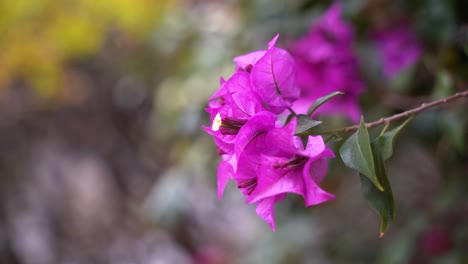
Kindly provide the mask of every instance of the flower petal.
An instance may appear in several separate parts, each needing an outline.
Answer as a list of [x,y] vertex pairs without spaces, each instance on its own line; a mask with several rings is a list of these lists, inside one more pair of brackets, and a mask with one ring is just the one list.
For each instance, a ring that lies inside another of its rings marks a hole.
[[243,72],[235,72],[231,77],[226,83],[227,88],[230,93],[233,93],[239,91],[247,91],[251,90],[250,77],[249,73]]
[[256,62],[265,55],[266,51],[267,50],[262,50],[260,51],[256,51],[242,55],[238,56],[233,59],[236,65],[236,71],[243,70],[245,70],[248,65],[255,65]]
[[212,136],[215,144],[223,153],[232,154],[234,153],[234,145],[236,136],[234,135],[222,135],[220,131],[213,131],[211,127],[203,126],[202,125],[202,129],[208,134]]
[[250,75],[245,72],[237,72],[230,80],[228,85],[231,95],[232,101],[236,108],[240,109],[244,113],[249,116],[253,116],[255,113],[266,110],[260,99],[257,94],[253,91],[252,86],[250,80]]
[[272,38],[268,43],[268,49],[269,49],[273,48],[276,44],[278,37],[279,39],[279,34],[276,34],[278,35],[274,35],[276,36]]
[[[217,185],[218,189],[217,193],[218,195],[218,199],[221,200],[225,188],[228,182],[232,177],[234,173],[233,167],[232,167],[231,163],[227,160],[225,160],[220,163],[218,167],[217,174]],[[231,155],[233,156],[231,157],[235,159],[235,155]]]
[[222,78],[221,77],[220,83],[220,87],[212,96],[207,99],[209,100],[213,100],[215,99],[223,96],[229,92],[227,85],[226,86],[227,81],[226,81]]
[[[258,179],[258,185],[256,190],[247,199],[247,203],[254,203],[266,198],[280,194],[291,193],[295,193],[304,196],[305,190],[305,184],[303,180],[302,173],[302,168],[293,170],[283,175],[280,173],[275,173],[275,169],[271,168],[264,168],[267,167],[271,167],[271,165],[262,166],[262,172]],[[278,172],[283,172],[285,171],[279,168]]]
[[304,198],[305,204],[307,206],[318,204],[334,198],[334,195],[328,193],[319,187],[312,179],[309,173],[305,174],[301,168],[297,168],[291,171],[290,171],[284,175],[280,175],[270,176],[270,178],[276,178],[278,180],[266,188],[262,188],[261,181],[267,176],[264,174],[258,176],[258,186],[256,191],[246,199],[248,203],[254,203],[266,198],[281,194],[290,193],[294,193],[300,195]]
[[[303,176],[306,190],[305,195],[303,195],[305,203],[305,206],[309,206],[319,204],[330,200],[335,198],[335,196],[334,195],[327,192],[318,186],[318,185],[308,174],[304,173],[303,172]],[[326,167],[323,167],[323,164],[319,164],[319,168],[311,168],[314,170],[320,170],[320,173],[326,173]],[[326,175],[318,175],[315,177],[319,178],[320,177],[322,178]]]
[[[316,160],[325,150],[326,146],[323,140],[322,136],[309,136],[305,150],[301,150],[299,151],[300,155],[308,157],[309,159]],[[302,142],[299,142],[295,144],[300,144],[302,147]]]
[[266,198],[258,202],[256,209],[257,214],[269,224],[272,230],[273,231],[277,230],[276,229],[274,217],[274,207],[275,203],[284,199],[286,195],[278,195],[272,197]]
[[283,127],[271,129],[267,134],[264,140],[269,143],[265,145],[261,152],[268,156],[281,157],[289,157],[297,153],[297,149],[294,143],[294,137],[295,139],[294,132],[296,127],[297,121],[294,117],[288,124]]
[[324,157],[314,161],[310,160],[304,165],[303,175],[310,175],[313,180],[317,183],[320,183],[326,175],[328,168],[328,160]]
[[262,100],[269,106],[271,111],[277,114],[281,113],[284,109],[292,104],[292,102],[298,98],[300,94],[300,90],[296,84],[295,77],[295,62],[288,52],[279,48],[273,47],[267,51],[264,56],[257,61],[251,72],[251,79],[254,89]]
[[251,149],[255,149],[259,150],[264,148],[259,145],[256,149],[256,144],[260,144],[260,140],[253,140],[258,137],[260,133],[267,131],[275,127],[276,116],[272,113],[267,111],[263,111],[258,113],[254,116],[249,119],[246,124],[242,126],[236,138],[235,145],[235,153],[239,159],[240,154],[245,150],[248,145],[252,145]]

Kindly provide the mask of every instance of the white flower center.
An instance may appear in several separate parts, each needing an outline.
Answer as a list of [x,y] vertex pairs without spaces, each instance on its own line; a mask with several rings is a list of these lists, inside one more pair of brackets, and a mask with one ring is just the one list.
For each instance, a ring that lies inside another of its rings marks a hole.
[[215,132],[219,130],[222,123],[222,119],[221,118],[220,113],[217,113],[213,121],[212,126],[212,131],[216,131]]

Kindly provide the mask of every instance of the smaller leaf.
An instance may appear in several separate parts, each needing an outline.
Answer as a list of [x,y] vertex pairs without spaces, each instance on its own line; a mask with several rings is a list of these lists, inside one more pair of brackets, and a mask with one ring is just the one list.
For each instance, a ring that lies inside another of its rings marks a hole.
[[342,159],[346,166],[357,171],[362,174],[369,178],[379,190],[383,191],[384,189],[379,181],[376,176],[375,169],[373,154],[371,149],[371,145],[367,128],[366,127],[363,118],[361,118],[360,126],[357,132],[348,138],[342,146],[339,151]]
[[297,123],[295,131],[295,135],[297,135],[303,133],[312,128],[322,123],[323,122],[311,119],[309,116],[302,114],[300,114],[296,116],[297,120]]
[[336,142],[343,140],[342,139],[339,135],[335,133],[330,133],[332,134],[327,134],[327,135],[324,140],[326,144],[327,143]]
[[307,113],[308,116],[312,115],[320,106],[335,96],[345,94],[342,92],[337,91],[335,92],[334,92],[319,98],[314,102],[308,110]]
[[403,123],[399,126],[387,132],[373,140],[378,146],[378,150],[379,150],[383,160],[385,161],[391,157],[393,153],[393,143],[396,137],[399,133],[413,118],[413,116],[411,116]]
[[387,175],[383,157],[381,155],[381,151],[378,144],[373,142],[372,144],[372,150],[374,154],[374,159],[376,170],[376,175],[379,180],[382,184],[384,188],[384,191],[377,189],[375,185],[368,178],[361,174],[360,176],[361,184],[361,190],[365,199],[369,202],[370,206],[375,210],[381,219],[380,237],[382,237],[390,224],[393,221],[395,213],[395,205],[392,191]]

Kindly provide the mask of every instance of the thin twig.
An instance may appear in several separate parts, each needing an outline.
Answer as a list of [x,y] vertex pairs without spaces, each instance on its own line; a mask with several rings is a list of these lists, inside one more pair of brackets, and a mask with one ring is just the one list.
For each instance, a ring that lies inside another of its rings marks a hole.
[[387,91],[383,92],[379,94],[379,97],[383,104],[392,108],[400,110],[405,110],[414,106],[415,105],[419,105],[425,102],[429,98],[425,97],[413,97],[396,94],[397,93],[388,92],[388,88]]
[[[447,97],[428,103],[424,103],[420,105],[420,106],[392,116],[380,119],[374,122],[366,123],[366,128],[370,128],[378,126],[389,123],[396,120],[414,115],[415,115],[425,110],[436,106],[445,104],[450,102],[464,97],[468,97],[468,90],[459,92],[451,96]],[[354,125],[331,131],[336,133],[343,132],[345,133],[358,130],[359,125]]]

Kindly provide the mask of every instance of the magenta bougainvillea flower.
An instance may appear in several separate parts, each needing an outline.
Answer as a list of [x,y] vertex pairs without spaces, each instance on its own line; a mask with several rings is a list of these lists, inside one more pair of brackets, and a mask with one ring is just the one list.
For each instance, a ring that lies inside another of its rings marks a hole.
[[206,110],[210,115],[212,127],[203,127],[205,131],[213,137],[222,159],[218,167],[218,195],[220,199],[229,180],[233,179],[241,192],[246,198],[246,202],[257,204],[257,214],[261,217],[275,230],[274,205],[286,197],[287,192],[303,196],[306,207],[331,200],[334,196],[321,189],[318,184],[325,176],[329,159],[335,155],[327,149],[321,136],[309,136],[305,147],[299,137],[294,135],[297,119],[293,116],[287,124],[283,125],[278,116],[293,105],[299,99],[300,91],[296,78],[296,64],[293,58],[286,50],[275,47],[278,35],[269,42],[267,50],[253,52],[233,58],[237,68],[235,72],[226,82],[222,78],[220,89],[210,98]]
[[341,6],[334,3],[320,19],[314,23],[307,34],[290,45],[289,50],[296,61],[297,65],[297,82],[301,89],[301,98],[295,102],[292,108],[298,113],[306,113],[311,104],[317,99],[323,96],[336,91],[340,91],[346,93],[342,96],[335,97],[317,111],[318,114],[341,114],[348,117],[352,122],[358,122],[360,117],[360,110],[358,104],[358,96],[363,92],[364,84],[359,74],[357,59],[352,49],[352,44],[354,35],[352,26],[341,18]]
[[418,61],[422,53],[422,44],[420,43],[408,24],[404,23],[399,23],[401,24],[384,29],[374,33],[373,37],[382,60],[383,66],[383,72],[386,77],[393,78],[404,69],[413,65]]

